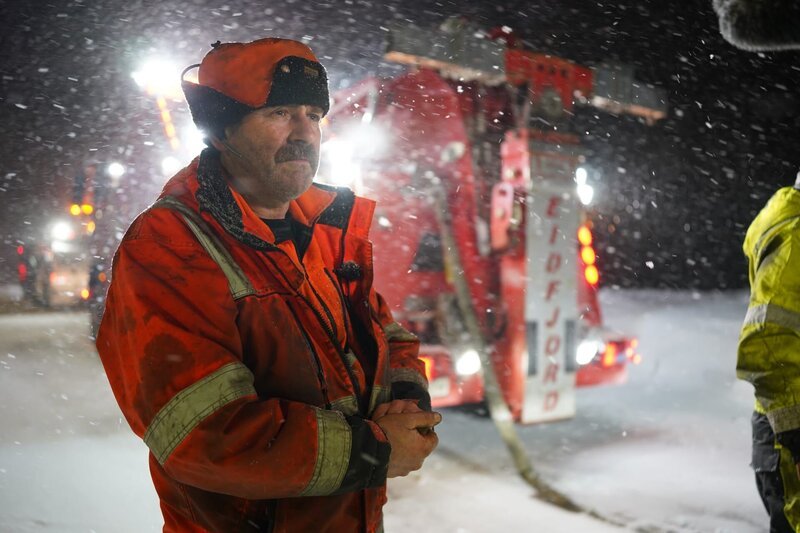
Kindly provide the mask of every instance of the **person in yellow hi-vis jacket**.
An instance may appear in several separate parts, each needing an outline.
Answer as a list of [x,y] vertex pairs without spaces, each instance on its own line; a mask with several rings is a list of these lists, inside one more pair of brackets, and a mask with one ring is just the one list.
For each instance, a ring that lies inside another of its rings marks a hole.
[[[757,405],[753,416],[753,465],[759,492],[770,516],[770,533],[800,532],[800,173],[795,186],[781,189],[773,196],[748,229],[743,249],[749,261],[750,303],[739,340],[737,370],[738,377],[754,384]],[[800,50],[800,3],[796,0],[711,0],[718,18],[720,33],[729,42],[738,48],[754,52]]]
[[743,248],[749,262],[750,302],[739,340],[737,368],[737,376],[753,384],[757,403],[752,417],[753,431],[753,447],[752,462],[760,495],[769,514],[771,532],[800,531],[800,173],[795,186],[783,188],[776,192],[749,227]]

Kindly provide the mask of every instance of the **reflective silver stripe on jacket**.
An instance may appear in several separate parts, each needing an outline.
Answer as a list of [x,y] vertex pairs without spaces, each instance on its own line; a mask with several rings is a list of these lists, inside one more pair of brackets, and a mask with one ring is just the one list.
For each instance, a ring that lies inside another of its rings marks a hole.
[[359,410],[357,398],[353,395],[350,395],[331,401],[331,408],[342,413],[343,415],[352,416],[357,415]]
[[414,370],[407,368],[394,368],[389,371],[390,383],[401,382],[411,382],[417,384],[425,390],[428,390],[428,383],[426,377]]
[[179,211],[187,225],[199,242],[209,255],[220,267],[227,279],[232,296],[235,300],[255,293],[251,283],[239,266],[233,259],[228,251],[204,220],[194,211],[173,196],[165,196],[157,201],[151,208],[163,207]]
[[744,322],[744,327],[751,326],[761,326],[769,323],[790,329],[800,333],[800,313],[795,312],[774,304],[763,304],[749,307]]
[[[394,368],[389,370],[389,379],[391,383],[402,381],[411,382],[420,385],[423,389],[427,390],[428,386],[427,380],[425,376],[414,370],[406,368]],[[396,321],[382,328],[388,342],[414,342],[418,340],[416,336],[404,328]]]
[[302,491],[301,496],[322,496],[331,494],[340,487],[348,467],[352,446],[352,432],[342,413],[335,411],[316,409],[317,427],[317,439],[318,443],[314,473],[307,487]]
[[375,385],[372,390],[368,409],[368,413],[370,416],[378,405],[391,401],[391,390],[388,386]]
[[189,433],[207,417],[227,404],[245,396],[256,395],[254,384],[254,376],[248,368],[239,362],[233,362],[225,365],[177,393],[167,404],[162,407],[148,426],[143,440],[160,464],[164,463],[175,449]]
[[774,432],[777,433],[796,429],[800,428],[800,406],[791,406],[768,412],[767,416]]
[[416,336],[405,329],[398,322],[394,322],[383,328],[387,341],[392,342],[394,341],[399,342],[413,342],[419,340]]

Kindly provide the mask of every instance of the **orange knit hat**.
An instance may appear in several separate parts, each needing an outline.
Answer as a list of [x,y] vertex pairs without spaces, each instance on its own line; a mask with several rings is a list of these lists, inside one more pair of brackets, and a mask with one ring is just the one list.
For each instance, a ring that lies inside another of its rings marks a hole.
[[200,129],[219,132],[229,125],[237,123],[246,114],[261,107],[284,105],[314,105],[323,109],[324,115],[330,107],[327,73],[309,47],[297,41],[277,38],[266,38],[246,43],[216,43],[200,64],[188,67],[184,72],[199,66],[198,84],[183,80],[182,86],[194,120]]

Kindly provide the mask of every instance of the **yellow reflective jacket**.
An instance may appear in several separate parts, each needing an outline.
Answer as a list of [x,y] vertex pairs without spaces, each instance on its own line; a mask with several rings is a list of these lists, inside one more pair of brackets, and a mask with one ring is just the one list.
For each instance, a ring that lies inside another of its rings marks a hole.
[[744,252],[749,261],[749,276],[751,291],[749,306],[739,339],[737,369],[738,377],[751,383],[755,388],[756,410],[766,414],[775,433],[800,428],[800,190],[787,186],[777,191],[749,227],[744,244]]

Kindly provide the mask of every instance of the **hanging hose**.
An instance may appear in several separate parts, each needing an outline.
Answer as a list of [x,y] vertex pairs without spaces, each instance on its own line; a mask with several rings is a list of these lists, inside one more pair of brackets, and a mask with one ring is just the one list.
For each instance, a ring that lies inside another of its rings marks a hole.
[[608,523],[622,525],[581,506],[546,482],[533,467],[516,430],[512,416],[502,394],[494,367],[489,355],[490,351],[480,328],[467,282],[461,274],[463,270],[460,256],[451,227],[445,192],[440,182],[434,178],[432,182],[433,188],[434,208],[440,229],[444,258],[455,274],[452,281],[455,289],[457,304],[462,316],[468,333],[480,357],[483,373],[485,396],[492,421],[511,454],[517,472],[536,492],[539,499],[563,509],[574,512],[584,513]]

